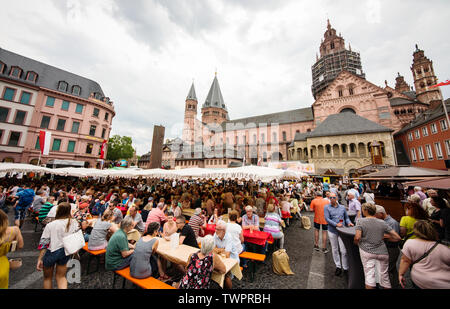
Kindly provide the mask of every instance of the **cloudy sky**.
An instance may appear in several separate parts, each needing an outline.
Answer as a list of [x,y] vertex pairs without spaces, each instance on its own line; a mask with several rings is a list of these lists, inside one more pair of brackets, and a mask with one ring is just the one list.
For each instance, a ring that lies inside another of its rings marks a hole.
[[[450,17],[450,0],[361,0],[318,0],[313,1],[287,0],[90,0],[3,0],[0,16],[0,47],[66,70],[99,82],[103,90],[115,103],[116,116],[113,121],[113,134],[131,136],[139,156],[151,150],[153,125],[165,125],[167,139],[181,136],[185,100],[193,79],[200,107],[204,102],[216,71],[231,120],[239,118],[311,106],[314,101],[311,92],[311,69],[329,18],[333,27],[360,53],[367,80],[381,87],[386,79],[392,87],[399,71],[412,86],[411,63],[416,43],[434,63],[435,71],[440,81],[450,80],[450,42],[446,31]],[[443,91],[445,99],[450,97],[449,87]]]

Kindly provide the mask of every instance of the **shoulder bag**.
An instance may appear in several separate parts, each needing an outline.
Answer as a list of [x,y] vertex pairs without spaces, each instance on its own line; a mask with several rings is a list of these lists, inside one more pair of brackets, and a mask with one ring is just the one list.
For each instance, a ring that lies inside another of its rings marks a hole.
[[433,246],[432,248],[431,248],[426,252],[418,259],[415,261],[411,263],[410,268],[411,270],[413,266],[414,265],[416,264],[425,258],[436,248],[439,243],[439,241],[437,241]]
[[76,232],[64,237],[63,239],[63,243],[65,251],[66,256],[74,254],[80,250],[85,245],[85,241],[82,230],[81,229]]

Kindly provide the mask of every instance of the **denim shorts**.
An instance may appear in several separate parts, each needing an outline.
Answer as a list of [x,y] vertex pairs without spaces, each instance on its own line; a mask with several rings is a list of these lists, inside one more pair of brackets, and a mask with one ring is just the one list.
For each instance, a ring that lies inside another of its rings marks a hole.
[[322,231],[327,231],[328,229],[328,225],[326,224],[319,224],[315,222],[314,223],[314,227],[318,230],[320,230],[320,227],[322,227]]
[[62,266],[67,264],[71,258],[71,255],[67,256],[66,256],[64,248],[61,248],[53,252],[49,250],[47,250],[43,258],[43,266],[47,268],[53,267],[56,264]]
[[26,214],[26,210],[28,209],[21,207],[17,206],[14,208],[15,212],[15,220],[25,220]]

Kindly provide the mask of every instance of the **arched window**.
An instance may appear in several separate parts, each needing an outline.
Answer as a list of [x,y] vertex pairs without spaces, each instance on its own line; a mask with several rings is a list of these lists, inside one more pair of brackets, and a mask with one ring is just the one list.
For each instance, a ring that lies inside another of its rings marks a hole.
[[331,153],[331,146],[330,145],[326,145],[326,153],[329,154]]
[[14,77],[19,78],[21,77],[22,69],[16,66],[11,67],[10,76]]
[[356,114],[355,110],[351,108],[347,108],[343,109],[340,113],[350,112],[351,113]]
[[34,72],[31,71],[27,73],[26,80],[32,82],[36,82],[37,78],[37,74]]
[[68,83],[63,81],[60,81],[58,86],[58,90],[61,91],[66,92],[68,89]]

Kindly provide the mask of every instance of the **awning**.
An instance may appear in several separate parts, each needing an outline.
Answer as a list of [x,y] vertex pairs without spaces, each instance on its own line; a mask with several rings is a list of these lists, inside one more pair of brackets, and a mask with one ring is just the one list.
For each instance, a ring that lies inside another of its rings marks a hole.
[[450,177],[443,177],[441,178],[435,178],[426,180],[414,181],[404,183],[405,186],[419,186],[423,188],[432,189],[450,190]]

